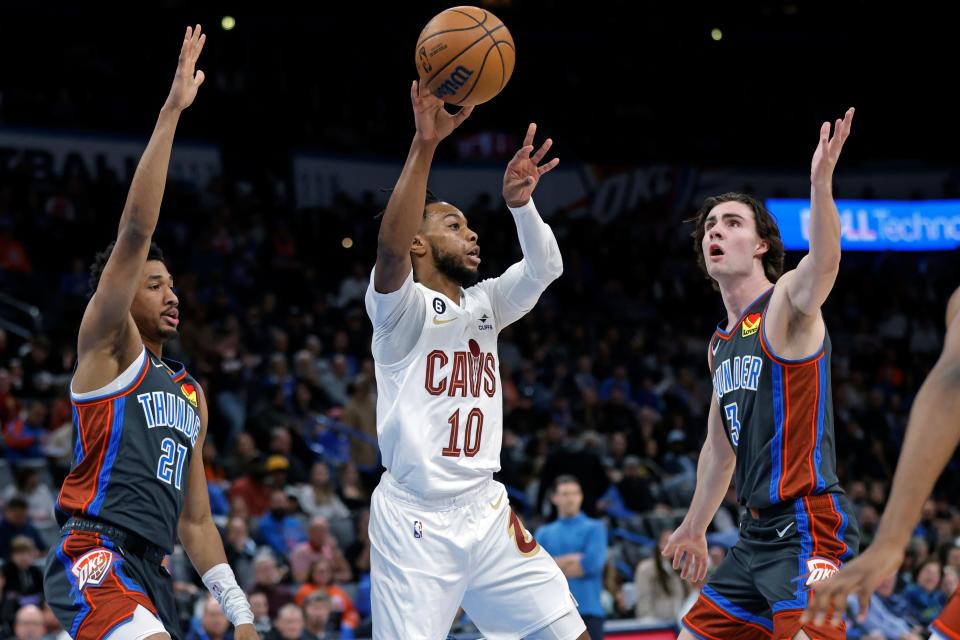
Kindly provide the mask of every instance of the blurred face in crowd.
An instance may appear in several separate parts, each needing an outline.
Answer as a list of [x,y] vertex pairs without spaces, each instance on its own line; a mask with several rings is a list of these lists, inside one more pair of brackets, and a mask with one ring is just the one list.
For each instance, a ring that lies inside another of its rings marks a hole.
[[228,541],[235,546],[239,546],[245,543],[248,537],[249,530],[245,519],[241,517],[232,517],[228,524]]
[[749,276],[756,268],[762,269],[762,258],[768,247],[768,243],[760,238],[757,232],[753,211],[747,204],[737,201],[729,201],[716,205],[708,214],[704,222],[704,235],[700,245],[708,274],[717,281],[725,278]]
[[552,497],[552,501],[557,508],[559,516],[563,518],[571,517],[577,514],[580,510],[583,500],[583,494],[579,483],[572,481],[567,481],[559,484],[556,488]]
[[314,548],[318,549],[322,547],[327,543],[329,532],[329,527],[327,521],[323,517],[317,516],[311,520],[308,533],[310,543]]
[[258,620],[269,618],[269,603],[266,594],[262,592],[253,592],[249,597],[249,602],[254,616]]
[[4,512],[4,519],[14,527],[22,527],[27,524],[28,516],[26,508],[16,505],[14,506],[8,506]]
[[329,485],[330,479],[330,473],[327,465],[321,462],[319,462],[314,464],[311,470],[311,482],[313,486],[318,487],[325,488]]
[[14,624],[14,632],[17,640],[41,640],[44,634],[45,630],[43,615],[39,608],[34,605],[24,605],[16,614]]
[[211,638],[219,638],[223,636],[229,628],[229,622],[215,598],[208,597],[203,610],[202,624],[203,628]]
[[480,262],[480,253],[477,234],[468,227],[466,218],[456,207],[444,202],[437,202],[427,205],[426,212],[419,231],[413,242],[411,253],[415,265],[424,260],[432,262],[437,271],[463,287],[468,287],[477,281]]
[[178,307],[179,301],[174,291],[172,277],[164,263],[158,260],[147,260],[144,265],[141,275],[141,284],[136,293],[131,306],[131,314],[142,336],[164,343],[176,337],[180,321]]
[[332,583],[332,571],[329,563],[326,559],[316,560],[312,568],[310,579],[311,583],[317,586],[325,587]]
[[287,640],[299,640],[304,630],[304,621],[303,614],[300,608],[294,605],[285,605],[280,611],[275,622],[275,627],[281,637]]
[[323,598],[310,598],[303,607],[305,620],[305,627],[312,633],[317,633],[326,629],[330,617],[331,607],[329,599]]
[[876,593],[882,597],[888,597],[893,594],[896,583],[896,573],[889,576],[885,579],[877,586]]
[[280,577],[275,560],[270,555],[264,555],[255,559],[254,568],[255,583],[261,585],[271,585],[275,584],[279,581]]
[[939,585],[941,577],[941,568],[939,563],[930,561],[924,564],[917,575],[917,584],[926,591],[931,592],[937,589]]

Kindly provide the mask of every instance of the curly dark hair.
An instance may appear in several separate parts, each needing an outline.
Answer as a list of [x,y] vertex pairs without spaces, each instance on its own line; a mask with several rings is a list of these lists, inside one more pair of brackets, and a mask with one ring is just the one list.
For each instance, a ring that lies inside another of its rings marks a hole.
[[698,265],[707,279],[711,280],[714,289],[719,291],[719,286],[708,273],[701,245],[705,234],[705,221],[710,211],[718,205],[727,202],[739,202],[748,206],[753,211],[758,237],[768,242],[768,249],[762,259],[765,274],[769,281],[775,283],[783,273],[785,252],[778,226],[772,215],[762,202],[751,196],[737,192],[729,192],[720,195],[708,197],[695,215],[686,222],[695,222],[695,228],[691,235],[694,241],[694,249]]
[[[89,292],[91,296],[96,292],[101,276],[115,245],[115,241],[109,244],[103,251],[95,255],[94,260],[90,267]],[[157,260],[165,263],[163,252],[155,242],[151,242],[146,261]]]
[[[437,202],[443,202],[443,200],[435,195],[431,190],[427,189],[425,196],[425,201],[423,215],[424,220],[427,216],[426,207]],[[375,219],[382,219],[387,210],[385,209],[379,212],[375,217]],[[382,192],[387,193],[392,193],[394,189],[381,189]]]

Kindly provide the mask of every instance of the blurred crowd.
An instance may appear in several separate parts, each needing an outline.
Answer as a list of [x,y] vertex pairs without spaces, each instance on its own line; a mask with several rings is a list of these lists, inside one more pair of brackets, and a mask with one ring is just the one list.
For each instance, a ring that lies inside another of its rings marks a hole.
[[[217,179],[201,190],[171,182],[155,238],[165,253],[180,299],[182,334],[163,354],[184,361],[210,398],[210,428],[203,452],[211,505],[237,579],[249,595],[261,633],[280,639],[366,637],[370,628],[368,501],[382,471],[376,440],[376,390],[363,297],[375,256],[378,206],[372,195],[359,201],[341,198],[328,210],[295,210],[281,182],[268,176],[252,181]],[[583,512],[604,522],[608,547],[600,569],[602,605],[607,618],[643,618],[672,624],[696,596],[656,551],[683,515],[695,485],[697,456],[705,431],[711,381],[704,360],[708,336],[724,316],[720,298],[696,268],[686,224],[665,206],[651,205],[602,224],[590,218],[543,210],[562,247],[565,270],[529,315],[501,332],[499,349],[505,417],[500,480],[508,487],[511,503],[532,532],[557,517],[551,495],[557,477],[573,475],[583,488]],[[0,503],[0,636],[35,639],[63,634],[42,601],[42,561],[58,534],[52,507],[73,453],[68,385],[75,362],[77,328],[88,294],[88,263],[114,237],[127,186],[107,171],[93,178],[77,174],[50,182],[33,180],[28,167],[19,166],[0,178]],[[940,350],[944,301],[960,269],[955,254],[846,254],[835,291],[823,310],[834,346],[832,369],[839,474],[858,511],[865,546],[869,544],[883,508],[914,393]],[[960,568],[960,512],[952,499],[960,485],[956,460],[952,461],[927,506],[900,572],[877,593],[885,613],[904,624],[854,625],[850,637],[919,637],[956,585]],[[520,256],[512,219],[500,203],[482,199],[467,203],[431,184],[437,194],[462,208],[484,247],[484,276],[495,276]],[[183,629],[192,638],[219,639],[228,634],[226,621],[179,548],[170,558]],[[730,491],[709,532],[711,556],[718,563],[736,538],[739,509]],[[454,629],[471,629],[465,614]]]

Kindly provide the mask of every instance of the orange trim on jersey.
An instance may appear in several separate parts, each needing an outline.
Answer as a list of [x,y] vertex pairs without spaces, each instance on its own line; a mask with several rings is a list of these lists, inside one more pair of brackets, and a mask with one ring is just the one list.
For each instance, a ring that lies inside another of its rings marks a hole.
[[178,382],[185,378],[187,374],[186,370],[184,369],[180,374],[173,378],[172,379],[173,382]]
[[96,497],[98,480],[108,446],[109,438],[112,431],[113,411],[113,405],[112,402],[107,405],[106,417],[101,428],[96,435],[99,436],[97,444],[99,449],[96,465],[93,469],[92,480],[90,483],[90,497],[81,505],[81,511],[85,511]]
[[815,452],[819,403],[819,367],[815,364],[805,368],[791,371],[783,368],[784,424],[782,436],[783,444],[783,468],[780,480],[780,492],[782,497],[809,495],[815,490],[817,481],[816,470],[813,463]]
[[790,360],[786,360],[776,355],[766,341],[764,331],[761,329],[759,341],[762,349],[767,357],[774,361],[779,365],[785,367],[797,367],[808,366],[817,363],[826,353],[825,345],[826,341],[825,339],[818,352],[808,358],[796,361]]
[[[715,335],[720,336],[725,342],[735,336],[735,331],[742,323],[747,316],[757,303],[765,296],[772,293],[774,287],[772,284],[767,290],[751,302],[745,309],[731,329],[725,333],[718,326],[715,330]],[[767,306],[765,303],[764,307],[764,311],[760,311],[762,316]]]
[[150,368],[151,362],[149,354],[145,354],[144,359],[144,363],[140,372],[137,377],[130,385],[119,391],[105,396],[85,401],[71,398],[71,402],[77,407],[84,406],[91,406],[112,401],[120,397],[127,395],[137,388],[142,382]]
[[953,640],[960,640],[960,633],[957,632],[946,626],[946,624],[939,618],[932,622],[930,626],[938,633],[947,637]]
[[709,607],[722,616],[739,625],[744,625],[753,628],[768,637],[769,635],[769,631],[763,627],[752,622],[735,617],[725,611],[714,603],[707,597],[701,594],[700,599]]

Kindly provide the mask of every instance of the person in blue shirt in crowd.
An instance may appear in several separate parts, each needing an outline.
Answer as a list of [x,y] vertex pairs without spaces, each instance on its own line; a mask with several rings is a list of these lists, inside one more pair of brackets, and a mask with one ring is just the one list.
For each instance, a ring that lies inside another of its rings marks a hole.
[[578,610],[586,625],[591,638],[598,640],[603,638],[604,611],[601,604],[603,570],[607,559],[607,536],[604,524],[599,520],[590,518],[581,512],[583,494],[579,480],[571,475],[562,475],[556,478],[551,500],[558,510],[558,519],[539,528],[535,535],[536,540],[553,557],[568,580],[570,590],[578,603]]

